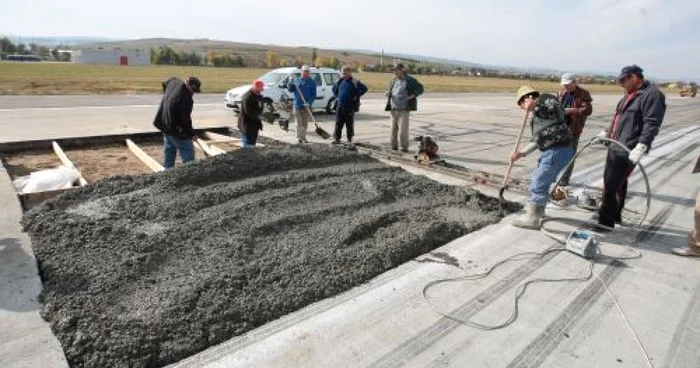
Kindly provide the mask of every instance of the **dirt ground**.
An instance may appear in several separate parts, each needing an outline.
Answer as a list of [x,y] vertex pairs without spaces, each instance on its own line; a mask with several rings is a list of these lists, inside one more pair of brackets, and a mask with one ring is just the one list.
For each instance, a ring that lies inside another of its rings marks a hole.
[[61,166],[61,162],[54,152],[46,150],[48,151],[41,151],[3,155],[3,163],[11,178],[15,179],[22,176],[26,176],[31,174],[31,172],[47,169],[55,168]]
[[333,147],[312,144],[239,150],[175,169],[154,174],[111,178],[69,193],[27,212],[22,223],[31,236],[44,287],[42,316],[50,323],[73,367],[157,367],[172,363],[318,301],[338,294],[467,233],[500,220],[504,214],[498,200],[469,189],[444,185],[384,164],[369,157]]
[[81,149],[65,150],[67,157],[80,169],[88,183],[92,183],[110,177],[120,175],[133,175],[144,174],[151,171],[132,154],[125,144],[114,144],[112,145],[103,145],[92,147],[88,149]]

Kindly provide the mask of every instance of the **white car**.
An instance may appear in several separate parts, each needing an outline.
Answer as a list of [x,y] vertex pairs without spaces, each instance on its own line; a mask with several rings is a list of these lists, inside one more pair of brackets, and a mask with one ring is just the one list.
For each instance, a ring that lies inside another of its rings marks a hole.
[[[282,93],[293,98],[293,93],[280,86],[288,82],[290,76],[299,77],[302,69],[294,67],[287,67],[273,70],[258,78],[264,82],[266,87],[262,93],[265,111],[269,111],[276,113],[275,106],[282,98]],[[311,107],[315,111],[321,110],[330,113],[334,113],[335,109],[335,101],[332,90],[333,85],[340,79],[340,75],[339,71],[331,68],[313,67],[310,70],[310,75],[314,80],[317,86],[317,96]],[[237,115],[240,112],[241,100],[242,95],[250,89],[251,85],[244,85],[227,91],[224,98],[227,107],[232,108]]]

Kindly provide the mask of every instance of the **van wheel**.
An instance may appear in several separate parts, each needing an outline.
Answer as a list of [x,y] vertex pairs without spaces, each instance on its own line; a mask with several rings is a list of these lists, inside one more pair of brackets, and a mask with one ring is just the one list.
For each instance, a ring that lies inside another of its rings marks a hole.
[[325,109],[327,114],[335,114],[336,110],[336,98],[334,97],[332,97],[329,101]]

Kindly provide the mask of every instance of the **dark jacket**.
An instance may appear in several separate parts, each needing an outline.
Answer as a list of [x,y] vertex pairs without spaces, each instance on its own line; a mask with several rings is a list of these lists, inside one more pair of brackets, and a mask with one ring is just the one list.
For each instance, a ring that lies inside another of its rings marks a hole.
[[[313,103],[316,98],[317,90],[317,86],[314,80],[311,77],[306,79],[300,78],[296,78],[294,82],[287,85],[287,88],[289,91],[294,93],[294,97],[295,107],[298,109],[304,109],[303,102],[305,100],[311,109]],[[303,100],[300,96],[300,91],[303,95]]]
[[536,144],[541,151],[554,147],[567,145],[571,143],[571,133],[566,121],[564,109],[554,96],[550,94],[541,94],[537,100],[534,111],[532,112],[533,116],[531,123],[531,128],[532,142]]
[[[650,150],[653,142],[662,124],[666,109],[665,96],[655,85],[652,85],[646,80],[639,89],[634,97],[626,105],[627,95],[624,96],[617,105],[616,116],[619,115],[619,121],[615,132],[610,131],[614,126],[615,116],[609,128],[609,136],[617,140],[630,149],[633,149],[637,143],[642,143]],[[615,145],[610,145],[611,149],[618,150],[623,150]]]
[[[581,134],[586,121],[587,117],[591,115],[593,111],[592,104],[592,98],[589,92],[577,85],[573,93],[573,100],[570,107],[564,107],[572,109],[566,116],[572,136],[579,137]],[[567,90],[562,88],[558,95],[558,100],[563,106]]]
[[[424,93],[424,88],[422,84],[415,78],[409,75],[405,74],[404,78],[406,82],[407,95],[414,95],[415,97],[407,101],[409,111],[417,111],[417,97]],[[385,111],[391,111],[391,94],[393,90],[396,79],[397,78],[393,78],[389,85],[389,89],[387,95],[387,102],[385,107]]]
[[341,106],[348,111],[357,111],[358,107],[359,107],[360,97],[366,93],[368,89],[362,82],[352,78],[346,79],[342,78],[335,83],[332,89],[334,96],[337,100],[339,108]]
[[243,94],[241,104],[241,110],[238,116],[238,128],[242,133],[246,134],[250,132],[254,134],[263,129],[262,123],[260,116],[263,110],[263,100],[261,95],[254,93],[251,89]]
[[193,108],[193,102],[192,95],[187,88],[184,82],[176,78],[172,78],[163,83],[164,91],[164,95],[161,102],[153,123],[156,128],[165,134],[173,136],[180,139],[188,139],[195,135],[192,125],[191,115]]

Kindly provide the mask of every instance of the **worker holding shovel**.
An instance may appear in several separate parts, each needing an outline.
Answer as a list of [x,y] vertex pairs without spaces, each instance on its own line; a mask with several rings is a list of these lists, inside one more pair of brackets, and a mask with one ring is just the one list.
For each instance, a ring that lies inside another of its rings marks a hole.
[[289,91],[294,93],[294,114],[297,124],[297,135],[298,143],[308,143],[306,136],[309,121],[312,117],[311,105],[316,98],[317,87],[315,81],[310,76],[310,70],[309,66],[305,65],[301,69],[301,77],[295,80],[294,76],[290,77],[287,87]]
[[[523,86],[517,92],[518,106],[528,114],[532,111],[531,128],[532,140],[522,151],[511,152],[511,164],[530,153],[538,149],[542,152],[536,168],[532,173],[529,191],[529,200],[525,207],[526,213],[513,222],[514,226],[525,228],[539,229],[549,197],[549,189],[551,185],[555,181],[558,174],[573,157],[574,151],[571,145],[572,137],[563,108],[555,96],[548,94],[541,94],[530,86]],[[527,124],[527,117],[522,123]]]

